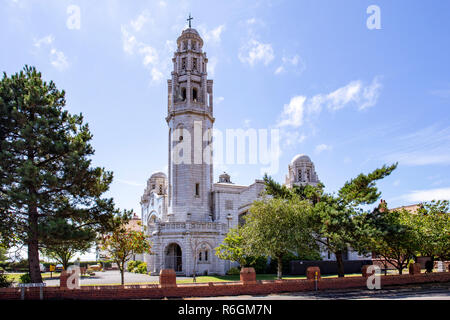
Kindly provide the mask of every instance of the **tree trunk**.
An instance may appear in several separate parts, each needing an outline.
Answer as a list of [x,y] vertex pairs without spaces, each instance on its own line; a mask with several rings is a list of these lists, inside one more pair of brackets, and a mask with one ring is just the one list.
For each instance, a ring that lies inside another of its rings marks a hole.
[[282,257],[277,257],[277,263],[278,261],[277,270],[277,279],[281,280],[282,278]]
[[38,223],[37,208],[32,206],[29,211],[29,222],[28,247],[28,255],[29,271],[32,283],[42,283],[42,278],[40,270],[39,261],[38,235]]
[[120,273],[121,271],[121,285],[124,285],[124,269],[125,271],[124,266],[125,262],[123,262],[125,261],[121,262]]
[[344,265],[343,262],[342,251],[339,251],[335,253],[336,260],[338,269],[338,277],[345,277]]

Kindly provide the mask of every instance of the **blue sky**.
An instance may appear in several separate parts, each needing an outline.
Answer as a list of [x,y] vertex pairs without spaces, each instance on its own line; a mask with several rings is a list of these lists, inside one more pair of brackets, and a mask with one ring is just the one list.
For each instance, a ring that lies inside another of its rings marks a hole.
[[[242,128],[279,129],[281,134],[280,170],[272,176],[283,183],[289,161],[298,153],[308,154],[314,162],[320,179],[330,191],[336,191],[349,179],[362,172],[368,172],[383,165],[399,161],[399,169],[379,184],[383,199],[392,207],[438,198],[450,199],[450,113],[450,22],[448,18],[450,1],[325,0],[317,1],[235,1],[64,1],[0,0],[1,70],[9,75],[18,71],[26,64],[36,66],[47,80],[52,80],[67,93],[67,107],[73,114],[82,112],[94,135],[93,144],[96,152],[93,163],[113,171],[115,176],[110,192],[119,207],[133,209],[140,214],[139,202],[147,180],[153,171],[165,171],[167,166],[167,86],[176,39],[187,25],[186,18],[190,12],[194,16],[193,24],[205,41],[204,49],[209,57],[209,76],[214,82],[216,128],[221,130]],[[261,176],[261,165],[217,166],[215,177],[226,169],[236,184],[249,184]],[[371,4],[380,7],[381,29],[369,30],[365,24],[370,15],[366,11]],[[79,25],[73,21],[73,5],[80,9]]]

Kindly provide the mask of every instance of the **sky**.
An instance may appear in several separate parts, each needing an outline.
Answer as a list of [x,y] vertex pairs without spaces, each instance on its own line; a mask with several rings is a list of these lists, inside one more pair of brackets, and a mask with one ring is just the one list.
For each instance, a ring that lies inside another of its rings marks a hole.
[[[92,146],[96,149],[92,164],[114,172],[114,180],[108,193],[121,209],[132,209],[140,215],[140,202],[148,177],[155,171],[167,171],[167,80],[171,77],[172,59],[178,37],[187,26],[188,13],[193,15],[192,25],[201,35],[208,58],[208,78],[214,80],[215,129],[257,129],[278,130],[280,136],[279,169],[270,174],[278,181],[284,182],[291,159],[298,154],[307,154],[314,162],[317,174],[328,192],[336,192],[347,181],[361,173],[367,173],[386,164],[399,163],[398,168],[388,177],[377,184],[390,208],[436,199],[450,199],[450,26],[448,1],[378,0],[343,0],[177,1],[166,0],[144,1],[64,1],[0,0],[0,67],[9,76],[21,70],[26,65],[36,66],[46,80],[52,80],[66,92],[67,108],[71,113],[82,113],[93,134]],[[219,164],[215,166],[215,181],[224,170],[229,173],[234,183],[247,185],[262,177],[265,165],[258,164]]]

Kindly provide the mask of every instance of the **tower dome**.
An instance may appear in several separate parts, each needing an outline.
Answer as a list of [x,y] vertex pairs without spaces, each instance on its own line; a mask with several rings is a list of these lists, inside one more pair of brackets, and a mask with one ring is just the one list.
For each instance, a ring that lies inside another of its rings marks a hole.
[[291,164],[303,162],[307,162],[311,163],[312,162],[309,156],[308,156],[304,154],[298,154],[292,159]]
[[192,28],[188,28],[184,30],[183,30],[181,35],[178,37],[177,42],[178,51],[185,51],[190,50],[197,51],[201,51],[201,50],[203,46],[203,41],[199,34],[197,30]]
[[311,160],[310,157],[304,154],[299,154],[294,157],[289,165],[289,173],[286,180],[286,184],[290,187],[294,185],[311,185],[316,186],[319,182],[319,180],[315,168],[314,164]]

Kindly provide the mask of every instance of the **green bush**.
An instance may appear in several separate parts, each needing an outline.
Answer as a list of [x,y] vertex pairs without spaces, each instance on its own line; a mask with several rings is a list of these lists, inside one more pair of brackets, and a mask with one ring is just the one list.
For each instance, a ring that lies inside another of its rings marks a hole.
[[140,262],[141,261],[129,261],[127,265],[127,271],[129,272],[133,272],[136,267],[137,267]]
[[29,273],[24,273],[26,274],[21,275],[19,279],[20,283],[31,283],[31,277]]
[[145,262],[141,262],[134,270],[135,273],[146,274],[147,272],[147,264]]
[[0,288],[6,288],[11,286],[13,282],[14,281],[8,280],[8,279],[6,274],[2,273],[0,273]]
[[240,269],[236,267],[234,267],[230,268],[227,272],[227,275],[240,275]]

